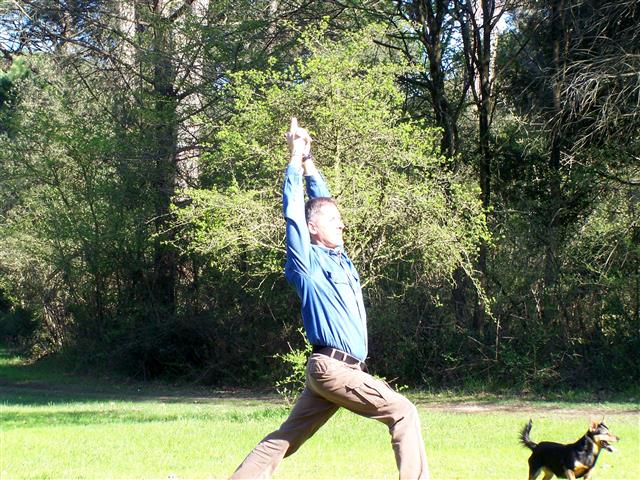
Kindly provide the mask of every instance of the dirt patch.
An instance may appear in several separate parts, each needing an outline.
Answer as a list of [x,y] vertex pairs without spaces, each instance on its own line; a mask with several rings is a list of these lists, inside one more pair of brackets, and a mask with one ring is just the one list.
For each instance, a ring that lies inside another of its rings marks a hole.
[[280,403],[280,397],[273,393],[266,391],[243,389],[174,388],[165,386],[116,384],[85,385],[81,384],[57,384],[41,381],[10,381],[0,378],[0,394],[29,397],[29,401],[39,396],[48,402],[57,402],[73,400],[106,400],[157,401],[161,402],[214,403],[224,400],[255,401]]
[[479,413],[493,413],[500,412],[511,413],[518,412],[526,414],[536,413],[537,414],[541,413],[557,415],[584,415],[601,414],[608,415],[612,414],[619,415],[638,415],[640,418],[640,408],[636,407],[621,407],[618,405],[609,405],[601,403],[588,404],[580,403],[573,406],[564,406],[560,407],[552,404],[540,404],[527,402],[517,403],[481,402],[466,402],[462,403],[454,402],[449,403],[445,402],[432,405],[420,401],[419,406],[423,409],[429,411],[445,411],[474,414]]

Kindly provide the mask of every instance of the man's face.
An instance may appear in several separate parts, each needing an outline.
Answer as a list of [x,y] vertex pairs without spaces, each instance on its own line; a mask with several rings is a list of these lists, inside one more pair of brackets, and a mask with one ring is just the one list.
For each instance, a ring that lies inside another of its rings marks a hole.
[[308,222],[308,226],[311,237],[312,243],[321,245],[330,248],[335,248],[343,245],[343,238],[342,236],[344,228],[339,211],[335,205],[331,204],[324,204],[316,215]]

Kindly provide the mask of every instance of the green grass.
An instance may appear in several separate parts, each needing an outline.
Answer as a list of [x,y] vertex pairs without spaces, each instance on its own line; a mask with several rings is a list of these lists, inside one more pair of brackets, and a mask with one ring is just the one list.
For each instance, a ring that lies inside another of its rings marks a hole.
[[[257,398],[207,395],[171,390],[161,397],[157,388],[147,392],[140,386],[110,388],[103,382],[96,388],[85,379],[68,378],[65,384],[58,384],[53,374],[50,392],[43,388],[47,375],[40,377],[33,370],[25,384],[15,385],[20,376],[5,375],[12,367],[0,360],[0,479],[190,479],[227,478],[255,444],[285,419],[288,409],[274,397]],[[422,394],[412,396],[419,408],[433,479],[526,479],[526,461],[529,452],[517,443],[518,431],[531,416],[534,422],[532,439],[572,442],[586,431],[589,414],[604,414],[611,429],[621,437],[618,453],[603,452],[593,476],[598,480],[640,478],[640,415],[636,401],[615,403],[566,402],[552,401],[539,402],[504,399]],[[386,427],[342,410],[293,456],[283,461],[273,479],[396,479],[397,473]],[[25,368],[14,359],[13,368]],[[36,382],[37,388],[29,388],[29,381]]]

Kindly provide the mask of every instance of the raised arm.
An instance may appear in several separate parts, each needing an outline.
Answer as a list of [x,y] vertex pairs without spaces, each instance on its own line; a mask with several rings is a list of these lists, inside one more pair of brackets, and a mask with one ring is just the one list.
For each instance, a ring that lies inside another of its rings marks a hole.
[[286,222],[286,239],[287,257],[286,268],[287,272],[296,271],[303,273],[307,272],[309,267],[310,239],[305,216],[305,208],[303,182],[303,174],[308,173],[318,174],[314,164],[303,165],[311,161],[310,156],[310,149],[311,139],[307,131],[298,127],[297,120],[294,116],[291,121],[290,129],[285,135],[288,142],[291,156],[289,163],[286,169],[283,190],[283,212]]
[[304,173],[306,181],[307,191],[308,196],[310,199],[320,197],[329,197],[331,196],[324,178],[318,170],[313,162],[313,159],[310,155],[303,163]]

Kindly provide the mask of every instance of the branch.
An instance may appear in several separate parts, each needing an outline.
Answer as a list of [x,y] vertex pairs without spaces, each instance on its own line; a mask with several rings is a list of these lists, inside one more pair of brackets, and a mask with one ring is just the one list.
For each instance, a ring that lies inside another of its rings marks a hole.
[[195,0],[183,0],[183,4],[179,7],[172,13],[168,16],[167,20],[172,23],[185,13],[185,11],[191,7]]
[[[615,175],[610,174],[598,169],[594,169],[595,173],[609,180],[615,181],[624,185],[635,186],[640,186],[640,178],[636,179],[624,179],[619,177]],[[640,161],[639,156],[635,159]]]

